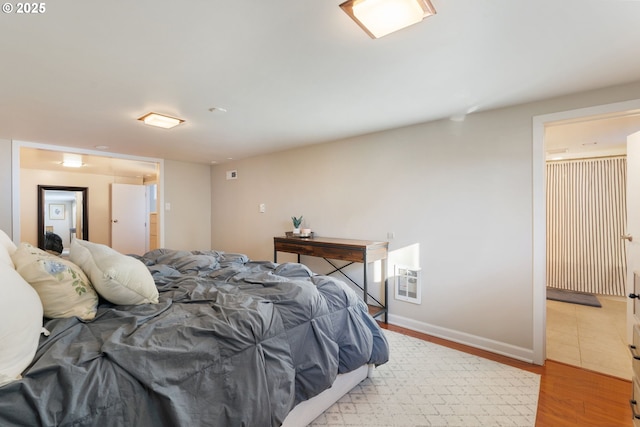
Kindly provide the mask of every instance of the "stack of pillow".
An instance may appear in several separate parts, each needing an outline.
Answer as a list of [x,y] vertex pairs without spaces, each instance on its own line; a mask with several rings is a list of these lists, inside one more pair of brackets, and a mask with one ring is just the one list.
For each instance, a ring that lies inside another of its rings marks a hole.
[[22,243],[17,247],[4,232],[0,231],[0,309],[0,386],[18,378],[32,361],[39,343],[44,317],[51,318],[77,317],[85,321],[90,321],[95,317],[100,296],[111,303],[119,305],[134,305],[158,302],[158,292],[152,277],[146,266],[135,258],[121,254],[107,246],[77,239],[72,242],[68,259],[58,257],[26,243]]
[[0,386],[19,378],[21,373],[31,362],[35,354],[38,344],[43,322],[43,308],[37,293],[20,275],[15,269],[12,260],[11,255],[15,253],[17,248],[5,233],[0,230],[0,382]]

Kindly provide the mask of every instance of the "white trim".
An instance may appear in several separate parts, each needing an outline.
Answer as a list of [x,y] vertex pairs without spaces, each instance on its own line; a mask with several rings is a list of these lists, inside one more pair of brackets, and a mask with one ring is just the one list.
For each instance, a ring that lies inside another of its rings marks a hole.
[[12,235],[13,241],[17,246],[20,242],[20,208],[19,210],[20,202],[20,184],[19,180],[20,172],[20,146],[14,141],[12,141],[12,201]]
[[444,339],[494,353],[530,363],[533,363],[533,353],[531,349],[524,348],[478,336],[410,319],[402,316],[389,314],[389,323],[398,326]]
[[539,121],[539,116],[533,117],[532,132],[532,179],[533,183],[532,198],[532,291],[533,326],[532,359],[533,363],[543,366],[546,359],[546,212],[545,179],[544,127],[544,123]]
[[[81,154],[130,160],[154,163],[158,163],[159,167],[159,191],[158,195],[159,201],[159,206],[164,206],[164,160],[159,158],[137,156],[94,150],[90,150],[74,147],[67,147],[47,144],[13,140],[12,143],[12,232],[14,243],[18,244],[20,241],[20,152],[22,147]],[[159,215],[160,241],[160,247],[164,247],[164,214]]]
[[640,99],[601,105],[536,116],[533,117],[532,126],[532,152],[533,208],[533,291],[533,363],[543,365],[546,359],[546,219],[545,178],[544,167],[545,163],[544,148],[544,130],[545,124],[557,121],[597,115],[608,114],[640,109]]

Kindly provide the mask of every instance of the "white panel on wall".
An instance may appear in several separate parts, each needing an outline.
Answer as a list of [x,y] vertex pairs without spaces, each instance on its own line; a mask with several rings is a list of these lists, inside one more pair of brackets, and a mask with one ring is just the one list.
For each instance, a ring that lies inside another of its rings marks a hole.
[[420,276],[421,270],[418,268],[396,265],[395,268],[395,298],[398,300],[409,302],[416,304],[421,304],[421,285]]

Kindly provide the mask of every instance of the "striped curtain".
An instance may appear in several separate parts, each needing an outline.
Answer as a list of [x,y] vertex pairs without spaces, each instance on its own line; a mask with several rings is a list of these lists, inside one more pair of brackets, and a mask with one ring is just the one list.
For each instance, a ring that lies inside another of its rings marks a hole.
[[626,157],[613,157],[611,158],[585,159],[554,162],[548,162],[546,166],[547,202],[547,285],[551,287],[599,294],[625,296],[626,254],[624,241],[620,237],[625,232],[626,218]]

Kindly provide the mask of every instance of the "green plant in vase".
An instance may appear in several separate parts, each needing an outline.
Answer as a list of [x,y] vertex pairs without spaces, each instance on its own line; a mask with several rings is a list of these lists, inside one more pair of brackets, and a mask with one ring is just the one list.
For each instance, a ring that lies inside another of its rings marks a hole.
[[293,224],[294,227],[293,232],[295,234],[300,234],[300,227],[302,223],[303,218],[302,214],[299,218],[297,218],[294,216],[291,217]]

